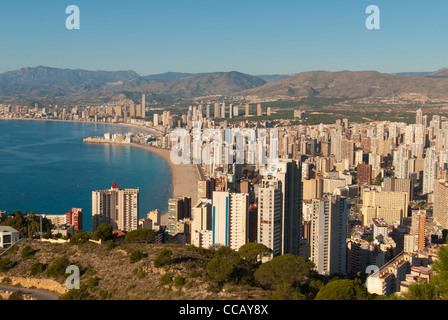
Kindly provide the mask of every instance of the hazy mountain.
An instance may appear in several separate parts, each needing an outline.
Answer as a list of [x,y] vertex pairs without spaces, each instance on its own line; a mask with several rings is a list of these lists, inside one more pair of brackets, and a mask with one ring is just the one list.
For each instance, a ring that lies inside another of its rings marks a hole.
[[431,98],[448,98],[448,79],[440,79],[427,77],[401,76],[370,71],[355,72],[351,71],[330,72],[322,71],[307,72],[300,73],[279,81],[265,84],[266,85],[237,93],[236,95],[255,95],[261,97],[290,96],[309,96],[332,97],[348,97],[352,98],[361,97],[389,97],[403,93],[422,93]]
[[426,76],[429,76],[427,77],[440,78],[448,78],[448,68],[443,68],[445,69],[441,69]]
[[275,74],[273,75],[256,75],[257,77],[262,79],[266,81],[267,82],[273,82],[284,79],[289,77],[291,75],[287,75]]
[[135,71],[90,71],[78,69],[62,69],[39,66],[34,68],[27,67],[16,71],[12,71],[0,74],[0,83],[4,85],[19,85],[42,86],[60,87],[61,88],[73,87],[77,88],[91,85],[93,87],[119,81],[126,82],[139,76]]
[[395,73],[396,75],[403,76],[426,76],[434,72],[402,72],[400,73]]
[[186,97],[192,97],[221,94],[226,95],[264,85],[267,82],[257,77],[237,72],[220,72],[203,74],[169,73],[142,77],[133,71],[98,71],[76,70],[52,68],[39,66],[35,68],[25,68],[0,74],[0,95],[4,102],[19,101],[50,101],[56,99],[64,101],[72,99],[76,101],[107,101],[121,94],[130,97],[134,97],[136,92],[156,95]]
[[171,81],[175,81],[187,78],[192,76],[199,75],[197,74],[190,73],[172,72],[166,72],[166,73],[143,76],[142,78],[146,80],[151,80],[163,82]]

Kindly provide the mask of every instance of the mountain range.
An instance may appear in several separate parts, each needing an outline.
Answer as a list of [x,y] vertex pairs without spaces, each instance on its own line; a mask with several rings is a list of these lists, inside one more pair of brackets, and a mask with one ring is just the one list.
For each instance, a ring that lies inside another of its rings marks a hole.
[[435,72],[413,72],[392,74],[373,71],[341,71],[337,72],[319,71],[304,72],[291,75],[251,75],[238,72],[189,73],[171,72],[145,76],[141,76],[134,71],[92,71],[77,69],[64,69],[39,66],[25,68],[0,74],[0,103],[30,103],[34,102],[55,103],[71,102],[76,103],[102,102],[106,103],[118,97],[137,99],[144,93],[155,99],[167,97],[190,98],[213,95],[236,96],[258,96],[263,98],[280,96],[287,97],[307,96],[326,97],[347,97],[351,98],[368,97],[389,97],[393,95],[418,93],[433,98],[448,98],[448,69],[441,69]]

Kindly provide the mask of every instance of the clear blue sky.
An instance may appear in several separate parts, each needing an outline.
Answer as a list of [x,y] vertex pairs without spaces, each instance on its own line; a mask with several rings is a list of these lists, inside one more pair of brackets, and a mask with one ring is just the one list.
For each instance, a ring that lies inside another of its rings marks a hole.
[[[142,75],[161,73],[170,71],[191,72],[239,71],[251,74],[287,74],[313,70],[376,70],[381,72],[432,71],[448,66],[448,0],[417,1],[413,0],[307,0],[162,0],[158,1],[146,0],[17,0],[11,1],[1,0],[0,5],[0,72],[41,65],[64,68],[79,68],[93,70],[134,70]],[[66,15],[65,8],[71,4],[78,5],[81,13],[81,30],[67,30],[65,26]],[[381,30],[367,30],[365,23],[367,5],[378,5],[381,11]]]

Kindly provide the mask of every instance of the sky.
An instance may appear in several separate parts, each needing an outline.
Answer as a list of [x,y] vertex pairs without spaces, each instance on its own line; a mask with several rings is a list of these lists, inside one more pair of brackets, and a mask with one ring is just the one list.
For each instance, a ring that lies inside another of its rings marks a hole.
[[[249,0],[74,0],[1,0],[0,5],[0,73],[40,65],[60,68],[115,71],[120,70],[134,70],[142,76],[167,72],[183,72],[192,73],[237,71],[254,75],[271,74],[290,74],[315,70],[339,71],[344,70],[373,70],[392,73],[403,72],[435,71],[448,66],[448,0],[412,0]],[[80,11],[80,30],[66,29],[66,7],[76,5]],[[377,5],[380,11],[380,30],[366,29],[367,10],[368,5]]]

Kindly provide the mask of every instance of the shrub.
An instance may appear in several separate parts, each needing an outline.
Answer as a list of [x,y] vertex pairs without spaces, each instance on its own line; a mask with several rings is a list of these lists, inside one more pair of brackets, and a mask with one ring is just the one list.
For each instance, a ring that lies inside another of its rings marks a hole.
[[184,286],[186,282],[186,279],[180,276],[177,276],[174,280],[174,284],[179,287]]
[[46,273],[48,277],[56,277],[54,278],[65,275],[66,268],[70,265],[70,261],[66,257],[62,257],[53,262],[53,263],[48,269]]
[[9,296],[8,300],[24,300],[24,297],[22,291],[19,290],[14,292]]
[[130,264],[135,263],[141,260],[144,256],[141,250],[135,250],[131,253],[130,258]]
[[172,253],[169,249],[165,249],[161,251],[157,257],[154,262],[154,266],[158,268],[159,267],[166,265],[173,264]]
[[13,262],[10,258],[4,258],[0,259],[0,272],[8,272],[10,270],[15,267],[16,263],[17,262]]
[[153,230],[145,229],[138,229],[136,230],[130,231],[130,232],[126,234],[124,241],[126,243],[151,243],[154,239],[156,234]]
[[45,265],[41,263],[37,262],[33,264],[30,269],[30,275],[33,276],[37,275],[38,274],[43,272],[45,268]]
[[165,274],[159,279],[159,283],[162,285],[168,285],[172,283],[172,279],[170,275],[169,274]]
[[24,247],[21,252],[21,258],[24,260],[31,258],[36,252],[28,245]]

